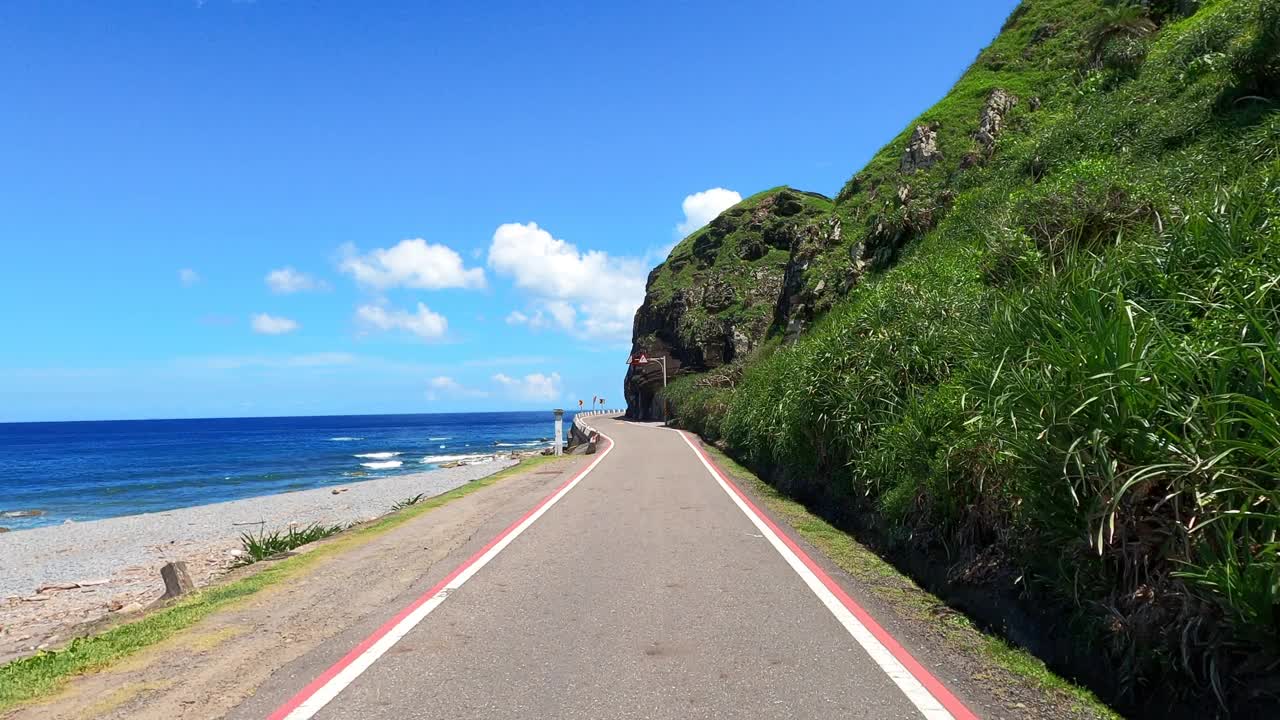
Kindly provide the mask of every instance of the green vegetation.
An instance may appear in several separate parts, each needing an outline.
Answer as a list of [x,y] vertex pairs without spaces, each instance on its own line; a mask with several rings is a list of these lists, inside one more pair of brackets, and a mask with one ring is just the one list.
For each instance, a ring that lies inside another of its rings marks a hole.
[[428,496],[424,493],[420,493],[396,502],[391,509],[394,512],[416,505],[423,501]]
[[244,552],[237,561],[236,566],[243,566],[274,557],[340,532],[345,529],[341,524],[327,525],[314,523],[303,528],[299,528],[291,525],[287,530],[267,532],[263,529],[256,534],[246,533],[241,534],[242,548]]
[[[1280,0],[1155,0],[1143,4],[1089,0],[1026,0],[949,95],[880,152],[839,194],[831,211],[843,221],[843,244],[814,259],[806,283],[838,287],[852,257],[863,257],[867,270],[813,326],[791,343],[778,326],[758,351],[708,375],[679,377],[667,391],[680,423],[713,439],[794,497],[871,518],[886,535],[949,558],[962,581],[1017,580],[1025,595],[1059,606],[1121,681],[1117,702],[1142,703],[1152,690],[1242,710],[1277,701],[1263,678],[1276,670],[1280,648],[1280,234]],[[904,173],[901,156],[916,124],[935,128],[941,158],[931,166]],[[1019,98],[991,146],[974,137],[986,102],[998,88]]]
[[244,577],[194,593],[173,605],[133,622],[115,627],[95,636],[78,638],[61,650],[47,651],[0,666],[0,711],[44,697],[58,690],[67,679],[78,674],[99,670],[192,626],[212,613],[246,599],[264,589],[305,572],[322,560],[354,548],[426,512],[507,478],[561,458],[540,456],[522,460],[518,465],[472,482],[340,535],[308,552],[290,557]]

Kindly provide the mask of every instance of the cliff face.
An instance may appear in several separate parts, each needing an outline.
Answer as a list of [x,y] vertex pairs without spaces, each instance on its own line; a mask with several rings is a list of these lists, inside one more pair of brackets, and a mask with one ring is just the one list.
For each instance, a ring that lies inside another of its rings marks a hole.
[[[939,145],[940,121],[920,123],[882,152],[868,169],[854,177],[834,201],[820,194],[780,187],[744,200],[680,242],[648,278],[645,299],[634,320],[632,355],[667,356],[668,379],[740,363],[771,339],[789,343],[851,290],[867,270],[889,266],[909,240],[932,229],[950,207],[956,175],[982,166],[993,153],[998,137],[1013,119],[1019,98],[1002,87],[983,88],[980,101],[963,103],[968,116],[957,129],[964,152],[945,154]],[[662,368],[654,364],[630,369],[623,381],[629,416],[641,419],[661,418]],[[1037,109],[1041,102],[1035,97],[1029,105]]]
[[[844,244],[840,219],[832,212],[833,202],[824,196],[785,188],[772,189],[742,201],[678,244],[665,262],[654,269],[648,277],[645,300],[634,319],[632,356],[644,353],[651,357],[666,357],[668,379],[692,372],[704,372],[745,359],[773,333],[794,336],[815,313],[830,304],[831,294],[823,281],[811,282],[808,273],[812,259]],[[624,383],[629,416],[645,419],[660,419],[662,412],[658,398],[662,383],[662,367],[657,362],[629,368]],[[857,277],[861,263],[850,256],[839,273],[847,286]]]

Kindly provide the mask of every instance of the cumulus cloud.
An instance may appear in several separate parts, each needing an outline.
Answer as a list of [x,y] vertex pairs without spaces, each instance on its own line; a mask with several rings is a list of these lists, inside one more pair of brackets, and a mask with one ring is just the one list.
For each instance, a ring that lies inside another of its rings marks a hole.
[[291,267],[286,267],[270,271],[265,278],[265,282],[274,293],[281,294],[288,294],[306,291],[324,289],[325,283],[305,273],[300,272]]
[[448,376],[439,376],[432,378],[429,382],[429,387],[438,390],[456,390],[462,387],[456,380]]
[[403,287],[432,290],[451,288],[476,289],[486,287],[484,272],[482,268],[466,268],[462,257],[454,250],[444,245],[429,243],[420,238],[403,240],[390,248],[380,248],[361,256],[354,246],[349,244],[342,247],[339,267],[342,272],[352,275],[359,284],[380,290],[396,287]]
[[508,396],[523,400],[536,401],[552,401],[561,397],[561,376],[554,372],[548,375],[540,373],[531,373],[519,378],[515,378],[502,373],[494,374],[491,378],[502,390]]
[[201,278],[199,274],[194,270],[190,268],[182,268],[178,270],[178,277],[181,284],[185,287],[190,287],[200,282]]
[[414,312],[396,309],[389,309],[382,305],[371,304],[359,306],[356,312],[356,318],[359,324],[367,330],[388,331],[398,330],[408,332],[428,341],[440,340],[444,337],[448,328],[448,321],[443,315],[433,312],[424,304],[419,302]]
[[643,300],[647,268],[641,259],[612,257],[607,253],[595,250],[579,251],[575,245],[554,237],[535,223],[511,223],[501,225],[495,232],[489,249],[488,264],[499,274],[510,276],[516,286],[529,292],[534,298],[532,313],[516,311],[506,317],[508,324],[523,324],[532,327],[555,326],[584,339],[625,340],[630,336],[633,314]]
[[301,326],[295,321],[285,317],[275,316],[265,313],[259,313],[251,316],[251,326],[254,332],[259,334],[274,335],[286,334],[296,330]]
[[742,198],[738,192],[723,188],[717,187],[686,196],[682,203],[685,219],[676,226],[676,232],[681,237],[686,236],[706,225],[723,211],[740,202]]
[[444,397],[485,397],[489,395],[486,391],[468,387],[449,376],[440,375],[432,378],[427,382],[428,388],[426,392],[427,399],[434,401]]

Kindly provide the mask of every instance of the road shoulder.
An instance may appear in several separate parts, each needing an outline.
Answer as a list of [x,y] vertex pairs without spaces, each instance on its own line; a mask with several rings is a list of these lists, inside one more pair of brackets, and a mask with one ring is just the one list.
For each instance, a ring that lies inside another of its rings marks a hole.
[[968,618],[923,589],[856,540],[781,493],[717,449],[702,444],[715,463],[793,540],[797,542],[809,555],[906,648],[968,702],[984,718],[1119,720],[1119,716],[1089,692],[1053,674],[1036,658],[975,627]]

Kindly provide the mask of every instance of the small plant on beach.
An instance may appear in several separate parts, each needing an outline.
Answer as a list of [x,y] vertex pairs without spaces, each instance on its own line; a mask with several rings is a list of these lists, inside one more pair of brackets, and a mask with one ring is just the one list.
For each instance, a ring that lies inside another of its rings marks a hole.
[[274,531],[269,533],[262,529],[256,534],[242,533],[241,540],[244,553],[237,562],[235,566],[246,566],[341,532],[345,529],[341,524],[329,525],[314,523],[302,528],[292,527],[285,531]]
[[426,499],[427,495],[423,492],[418,494],[398,501],[392,505],[391,511],[394,512],[416,505]]

